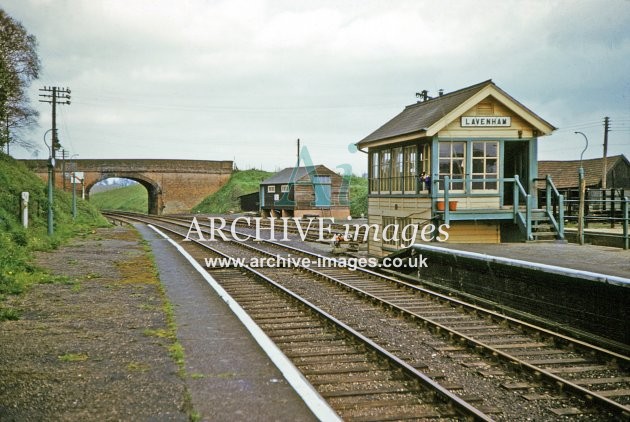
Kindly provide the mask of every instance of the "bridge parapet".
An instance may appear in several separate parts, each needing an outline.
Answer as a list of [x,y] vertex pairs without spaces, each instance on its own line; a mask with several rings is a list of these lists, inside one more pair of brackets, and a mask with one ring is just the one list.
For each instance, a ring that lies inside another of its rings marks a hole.
[[[154,172],[195,173],[231,173],[233,169],[233,161],[184,160],[154,159],[74,159],[72,160],[66,160],[66,166],[72,164],[76,171],[120,172],[121,171]],[[20,160],[33,170],[47,170],[47,166],[48,160]],[[58,159],[56,165],[56,170],[61,170],[62,164],[62,160]]]
[[[140,182],[148,191],[149,213],[153,214],[189,212],[191,208],[200,202],[207,196],[215,192],[228,181],[233,169],[233,161],[180,160],[149,159],[78,159],[64,162],[57,160],[55,168],[56,172],[55,184],[57,188],[69,190],[71,186],[69,181],[71,171],[83,172],[85,189],[88,197],[90,188],[100,181],[113,177],[126,178]],[[44,180],[47,181],[47,160],[20,160],[24,163]]]

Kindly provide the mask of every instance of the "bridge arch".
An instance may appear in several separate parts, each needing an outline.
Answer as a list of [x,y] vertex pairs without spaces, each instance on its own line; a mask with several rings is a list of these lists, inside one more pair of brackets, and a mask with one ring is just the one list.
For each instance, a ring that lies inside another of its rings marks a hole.
[[86,199],[89,199],[89,192],[94,185],[109,178],[122,178],[132,180],[137,182],[144,186],[148,193],[148,214],[159,215],[163,209],[162,190],[159,183],[142,174],[127,172],[108,172],[106,173],[100,173],[99,177],[88,182],[85,187]]
[[[233,161],[225,161],[160,159],[77,159],[67,162],[65,167],[62,160],[57,160],[55,166],[56,177],[54,183],[57,188],[66,190],[71,189],[70,172],[74,171],[82,175],[78,176],[87,191],[97,182],[113,177],[127,178],[141,183],[148,191],[149,214],[174,213],[186,213],[210,194],[214,193],[229,180],[233,170]],[[48,178],[48,160],[21,160],[46,182]]]

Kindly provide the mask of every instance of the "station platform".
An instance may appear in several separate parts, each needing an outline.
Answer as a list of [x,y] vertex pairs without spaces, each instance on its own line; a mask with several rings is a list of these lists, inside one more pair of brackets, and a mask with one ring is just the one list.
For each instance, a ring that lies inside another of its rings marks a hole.
[[472,244],[438,243],[431,243],[435,246],[465,251],[550,265],[626,278],[630,278],[630,251],[614,247],[587,245],[581,245],[570,243],[533,243]]
[[315,421],[315,416],[228,306],[210,287],[207,282],[169,242],[144,225],[135,225],[136,228],[150,245],[159,271],[159,276],[170,302],[173,306],[177,328],[177,337],[185,352],[185,376],[193,407],[202,421],[272,420]]
[[[629,245],[627,240],[624,236],[623,226],[618,225],[614,228],[609,227],[605,228],[601,227],[597,228],[585,228],[584,233],[584,242],[587,244],[603,246],[609,246],[628,249]],[[565,228],[565,237],[569,242],[578,243],[577,228]]]
[[627,328],[628,314],[630,299],[630,251],[609,247],[560,243],[449,244],[434,242],[430,244],[414,244],[398,257],[421,255],[426,266],[416,268],[409,266],[400,269],[400,273],[414,281],[446,293],[462,297],[471,302],[592,342],[626,353],[630,352],[630,333]]

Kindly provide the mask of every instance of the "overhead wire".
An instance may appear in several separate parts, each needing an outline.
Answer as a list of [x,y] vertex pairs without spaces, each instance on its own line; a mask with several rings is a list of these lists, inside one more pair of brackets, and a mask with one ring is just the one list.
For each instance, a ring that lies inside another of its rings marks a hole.
[[[65,143],[66,139],[70,147],[69,149],[71,152],[76,150],[72,141],[72,136],[71,132],[69,128],[65,107],[60,107],[56,110],[59,110],[58,117],[60,117],[61,123],[63,130],[63,135],[60,137]],[[69,148],[64,148],[67,150]]]

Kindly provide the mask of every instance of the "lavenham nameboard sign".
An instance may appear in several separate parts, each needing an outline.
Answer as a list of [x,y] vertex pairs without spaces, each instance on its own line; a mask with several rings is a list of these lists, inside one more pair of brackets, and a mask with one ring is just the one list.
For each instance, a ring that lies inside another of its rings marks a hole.
[[511,127],[511,117],[507,116],[461,116],[461,127]]

